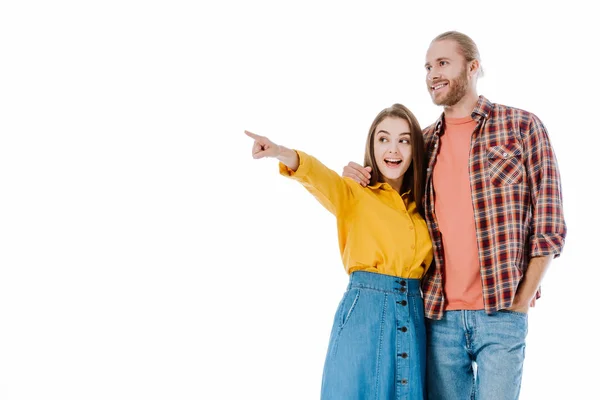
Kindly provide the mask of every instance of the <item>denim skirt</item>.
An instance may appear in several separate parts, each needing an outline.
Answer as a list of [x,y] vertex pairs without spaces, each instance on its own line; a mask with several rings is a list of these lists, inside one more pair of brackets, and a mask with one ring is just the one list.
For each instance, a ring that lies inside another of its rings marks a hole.
[[420,280],[402,278],[363,271],[351,273],[348,287],[337,309],[332,329],[322,379],[321,400],[377,400],[398,399],[421,400],[425,398],[425,363],[426,341],[423,306],[420,288]]

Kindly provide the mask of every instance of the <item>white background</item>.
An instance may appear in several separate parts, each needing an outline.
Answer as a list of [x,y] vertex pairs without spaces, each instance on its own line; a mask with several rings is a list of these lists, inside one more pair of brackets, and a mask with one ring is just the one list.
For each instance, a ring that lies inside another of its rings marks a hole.
[[425,127],[442,111],[430,102],[424,83],[424,56],[431,38],[453,28],[468,34],[479,44],[486,76],[479,81],[479,92],[491,100],[535,112],[548,127],[562,173],[568,236],[563,255],[554,261],[544,281],[542,298],[532,310],[521,399],[586,398],[595,397],[599,351],[593,326],[598,306],[597,203],[592,195],[597,182],[598,136],[597,109],[598,21],[588,2],[428,2],[235,1],[204,4],[197,1],[6,1],[0,7],[0,400],[37,399],[317,399],[332,316],[348,281],[338,253],[334,218],[297,184],[278,176],[275,160],[253,160],[250,155],[252,141],[242,134],[247,128],[286,146],[306,150],[340,173],[348,160],[361,161],[367,130],[377,112],[397,101],[410,107]]

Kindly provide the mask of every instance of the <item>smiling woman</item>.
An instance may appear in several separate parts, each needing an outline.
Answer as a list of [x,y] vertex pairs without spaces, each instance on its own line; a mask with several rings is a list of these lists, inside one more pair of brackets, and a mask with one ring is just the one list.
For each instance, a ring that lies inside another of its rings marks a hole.
[[323,204],[337,219],[340,254],[345,268],[350,277],[349,284],[334,318],[322,379],[321,399],[362,399],[364,393],[376,394],[378,398],[405,397],[412,399],[423,399],[425,391],[425,337],[423,307],[419,282],[432,261],[432,246],[424,219],[420,213],[423,189],[423,139],[418,121],[404,105],[396,104],[380,112],[372,123],[367,139],[364,164],[372,171],[369,185],[362,185],[337,174],[306,153],[289,149],[274,143],[267,138],[245,131],[254,141],[251,153],[255,159],[270,157],[280,160],[280,173],[299,182]]
[[[372,185],[380,181],[386,182],[401,194],[413,188],[412,199],[421,199],[423,194],[424,160],[422,156],[424,149],[419,124],[413,113],[403,106],[384,110],[376,117],[372,124],[367,138],[364,163],[365,167],[372,168],[370,183]],[[419,201],[416,208],[422,213],[422,207]],[[406,173],[406,182],[404,179]]]

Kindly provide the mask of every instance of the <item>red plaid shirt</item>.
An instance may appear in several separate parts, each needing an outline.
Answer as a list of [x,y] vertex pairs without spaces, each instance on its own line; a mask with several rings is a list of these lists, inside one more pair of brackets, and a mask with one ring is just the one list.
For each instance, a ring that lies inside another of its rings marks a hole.
[[[532,257],[552,255],[556,257],[561,253],[566,235],[566,228],[563,213],[560,179],[557,163],[544,125],[534,114],[518,109],[491,103],[481,95],[477,104],[471,115],[478,125],[472,136],[469,164],[471,195],[473,205],[485,310],[488,314],[511,306],[515,293]],[[424,130],[425,145],[428,162],[425,197],[425,215],[434,246],[434,262],[423,279],[423,289],[426,317],[434,319],[441,319],[445,305],[443,282],[444,250],[435,210],[435,191],[433,185],[432,172],[435,167],[440,136],[444,134],[443,114],[436,122]]]

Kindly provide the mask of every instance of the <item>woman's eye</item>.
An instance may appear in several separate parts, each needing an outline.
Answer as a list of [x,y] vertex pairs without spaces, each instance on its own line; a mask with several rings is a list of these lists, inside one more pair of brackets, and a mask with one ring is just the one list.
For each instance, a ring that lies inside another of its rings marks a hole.
[[411,142],[407,139],[402,139],[401,138],[400,143],[408,144]]
[[379,141],[383,143],[386,142],[387,142],[387,138],[383,137],[381,137],[380,136]]

